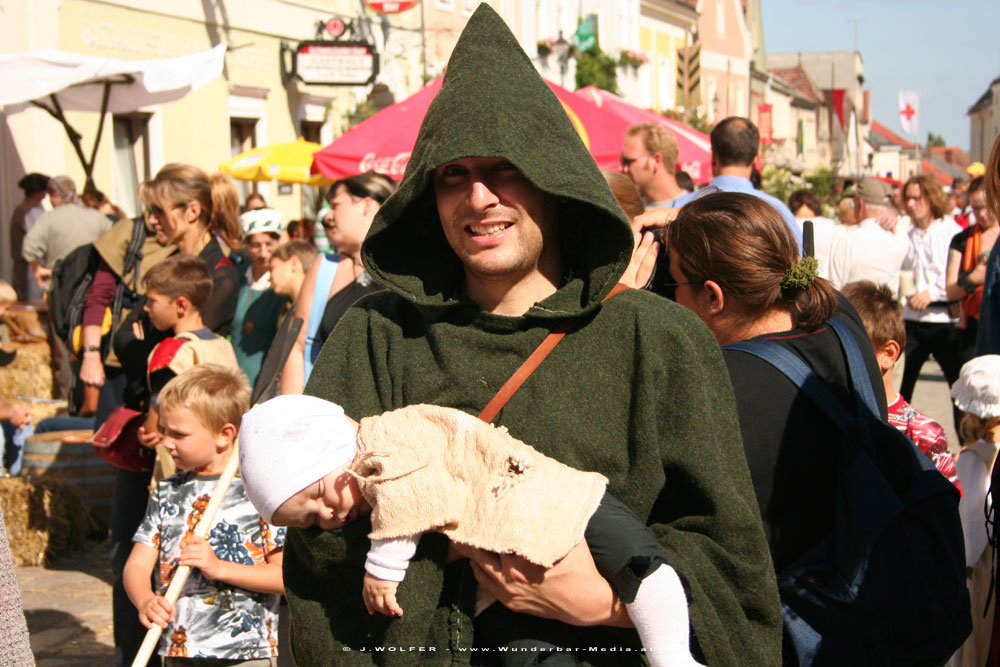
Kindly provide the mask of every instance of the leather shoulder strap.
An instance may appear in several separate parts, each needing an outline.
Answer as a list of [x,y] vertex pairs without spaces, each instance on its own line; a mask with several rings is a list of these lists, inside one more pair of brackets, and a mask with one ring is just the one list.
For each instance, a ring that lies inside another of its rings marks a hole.
[[[578,318],[568,318],[560,322],[547,336],[505,383],[478,416],[482,420],[488,423],[492,421],[503,407],[541,363],[571,329],[576,325]],[[630,288],[622,283],[617,283],[601,303]]]

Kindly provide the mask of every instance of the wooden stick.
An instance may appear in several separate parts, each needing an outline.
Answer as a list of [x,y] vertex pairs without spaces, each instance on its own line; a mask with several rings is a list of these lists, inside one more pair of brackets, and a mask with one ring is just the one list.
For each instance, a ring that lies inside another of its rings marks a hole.
[[[205,537],[214,523],[215,516],[238,469],[239,458],[237,449],[239,444],[234,442],[231,454],[225,468],[215,486],[210,501],[193,533],[194,536]],[[154,623],[148,630],[135,659],[131,667],[144,667],[155,650],[163,630],[160,626]],[[171,580],[164,597],[173,607],[191,571],[191,566],[179,566]]]

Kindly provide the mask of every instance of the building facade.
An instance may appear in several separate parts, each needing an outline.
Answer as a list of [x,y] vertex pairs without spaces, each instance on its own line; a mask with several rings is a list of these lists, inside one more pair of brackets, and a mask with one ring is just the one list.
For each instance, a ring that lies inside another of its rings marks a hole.
[[[353,112],[368,96],[371,86],[307,85],[292,75],[292,54],[299,41],[331,38],[322,29],[332,18],[339,18],[348,29],[342,38],[355,38],[373,43],[380,57],[378,80],[401,98],[421,87],[423,70],[419,11],[384,16],[360,9],[360,3],[349,0],[242,0],[238,3],[208,3],[197,0],[176,0],[167,4],[153,0],[34,0],[30,3],[3,2],[4,19],[0,24],[0,51],[10,53],[48,48],[86,55],[134,60],[165,58],[205,51],[222,42],[229,44],[223,74],[199,90],[173,102],[106,117],[92,175],[95,185],[129,214],[136,214],[136,186],[169,162],[191,163],[210,173],[229,158],[249,148],[293,141],[299,136],[326,144],[345,130]],[[0,177],[0,223],[5,241],[11,212],[22,198],[16,183],[24,173],[69,174],[82,189],[85,174],[60,124],[42,110],[23,106],[0,111],[0,154],[4,163]],[[252,183],[238,182],[242,197],[255,190],[290,220],[315,207],[313,189],[279,185],[275,182]],[[97,132],[98,112],[67,112],[68,121],[83,135],[82,144],[88,154]],[[0,261],[3,275],[9,275],[9,250],[4,246]]]
[[827,115],[830,151],[830,165],[839,175],[858,175],[869,171],[868,158],[872,151],[866,140],[870,130],[870,94],[864,88],[864,70],[861,55],[856,51],[839,51],[834,52],[767,54],[766,61],[768,70],[802,67],[824,95],[824,104],[831,112]]
[[988,161],[993,145],[1000,134],[1000,77],[993,80],[985,92],[970,108],[967,113],[970,120],[970,160],[984,163]]

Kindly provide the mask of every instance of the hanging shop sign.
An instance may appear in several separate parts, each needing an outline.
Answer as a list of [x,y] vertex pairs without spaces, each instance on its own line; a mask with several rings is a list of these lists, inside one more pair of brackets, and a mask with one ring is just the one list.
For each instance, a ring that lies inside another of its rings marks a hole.
[[370,8],[377,12],[385,14],[390,14],[399,13],[409,9],[418,4],[418,0],[402,1],[387,1],[365,0],[365,4]]
[[325,25],[326,30],[334,39],[341,37],[344,33],[346,29],[346,26],[343,20],[338,17],[333,17]]
[[299,44],[295,52],[295,73],[302,82],[309,84],[332,85],[366,85],[373,82],[379,70],[379,59],[374,47],[367,42],[355,41],[307,41]]

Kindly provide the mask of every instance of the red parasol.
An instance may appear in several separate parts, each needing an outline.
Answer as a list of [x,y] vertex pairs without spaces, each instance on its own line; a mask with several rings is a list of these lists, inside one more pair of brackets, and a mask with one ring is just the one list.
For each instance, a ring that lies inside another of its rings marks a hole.
[[[426,111],[441,85],[440,77],[406,100],[387,107],[346,132],[314,155],[313,172],[322,174],[330,179],[337,179],[371,170],[383,173],[397,180],[401,179]],[[586,146],[602,169],[617,170],[625,131],[631,122],[586,98],[548,82]]]
[[625,122],[626,126],[648,122],[656,122],[667,128],[676,138],[679,150],[678,167],[687,172],[695,183],[705,183],[712,179],[711,166],[711,149],[709,136],[678,121],[667,118],[654,112],[631,105],[622,98],[606,91],[592,86],[588,86],[579,90],[574,93],[592,102],[603,110],[611,113]]

